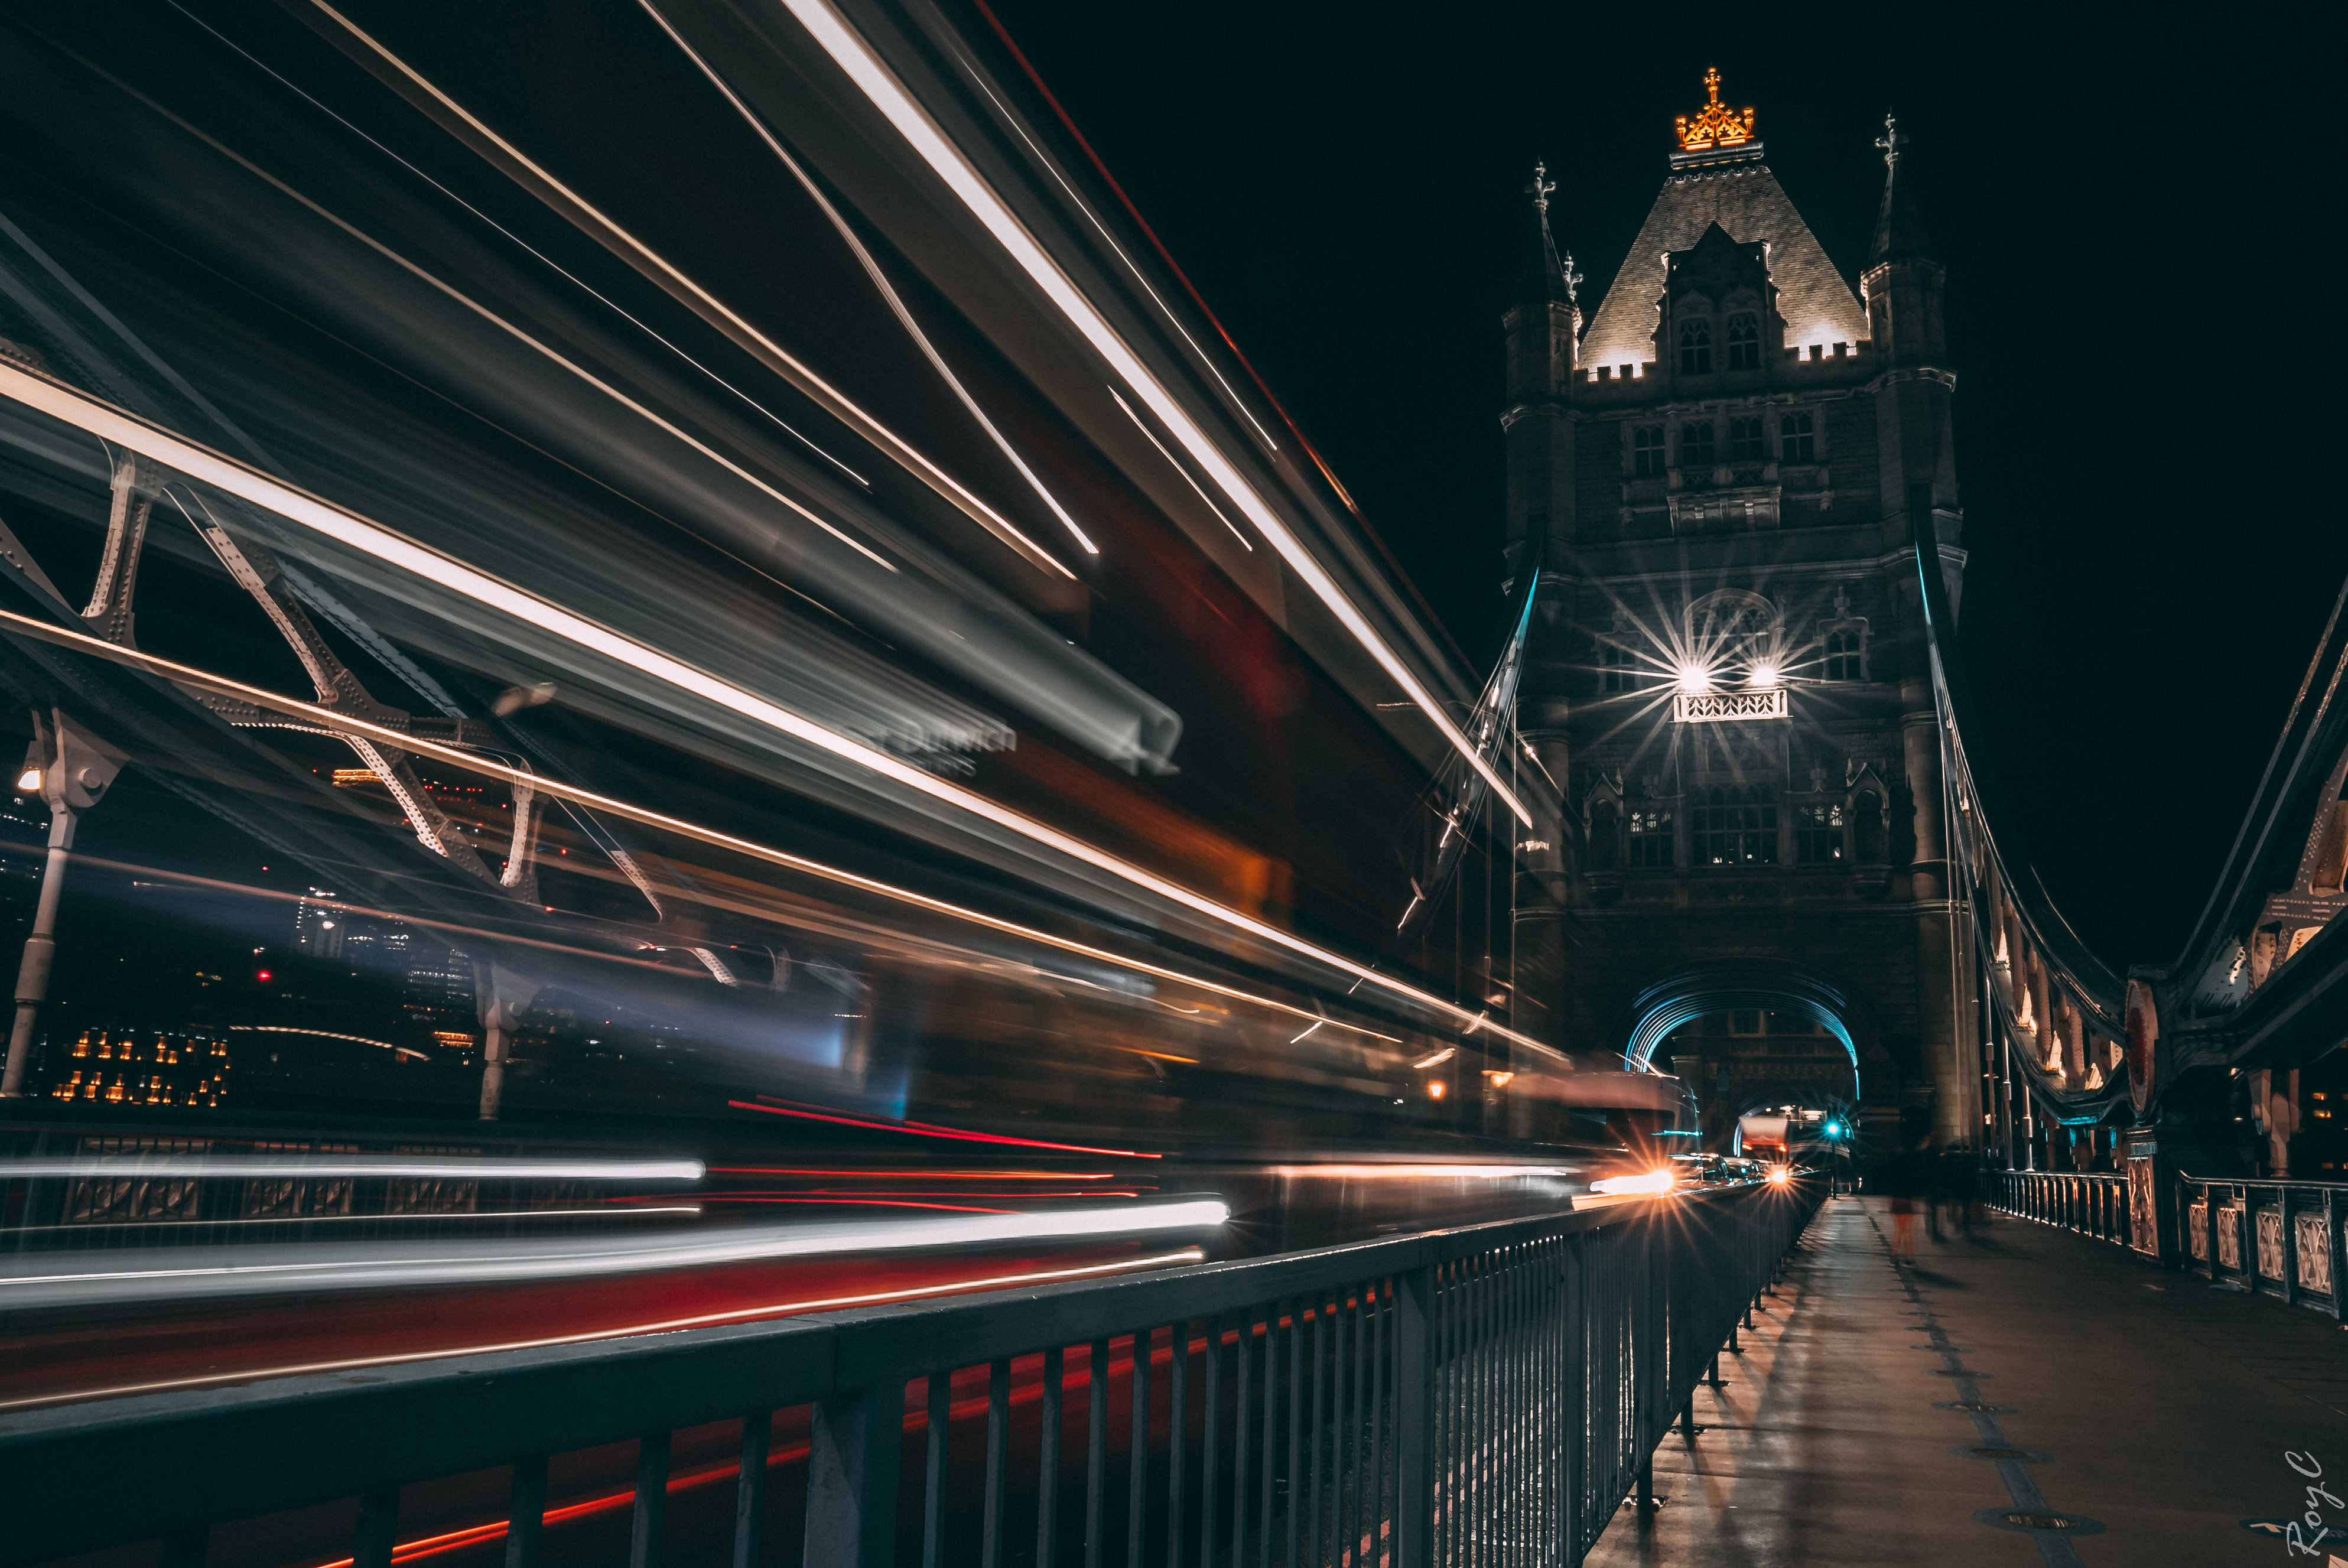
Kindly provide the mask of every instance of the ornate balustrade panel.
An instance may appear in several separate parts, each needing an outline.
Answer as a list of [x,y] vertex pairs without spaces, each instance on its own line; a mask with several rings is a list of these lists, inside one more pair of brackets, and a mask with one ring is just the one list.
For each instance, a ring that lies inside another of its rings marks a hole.
[[2177,1212],[2181,1232],[2175,1253],[2188,1272],[2209,1276],[2213,1283],[2263,1294],[2340,1318],[2344,1315],[2338,1284],[2343,1278],[2343,1219],[2348,1219],[2348,1184],[2287,1181],[2237,1181],[2181,1176],[2178,1180]]

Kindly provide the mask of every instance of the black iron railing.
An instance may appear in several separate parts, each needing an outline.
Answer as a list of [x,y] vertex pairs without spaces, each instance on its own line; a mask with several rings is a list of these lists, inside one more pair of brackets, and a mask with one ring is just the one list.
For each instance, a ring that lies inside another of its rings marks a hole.
[[534,1568],[546,1532],[628,1518],[631,1568],[656,1568],[664,1541],[683,1531],[742,1568],[786,1556],[800,1513],[805,1563],[874,1568],[898,1561],[898,1533],[919,1532],[922,1563],[1297,1563],[1394,1568],[1469,1563],[1576,1563],[1645,1473],[1649,1457],[1780,1265],[1819,1201],[1817,1183],[1715,1190],[1259,1260],[796,1318],[0,1414],[0,1471],[25,1508],[0,1541],[0,1563],[33,1563],[142,1541],[160,1541],[164,1568],[350,1553],[338,1568],[383,1568],[450,1543],[502,1544],[508,1568]]

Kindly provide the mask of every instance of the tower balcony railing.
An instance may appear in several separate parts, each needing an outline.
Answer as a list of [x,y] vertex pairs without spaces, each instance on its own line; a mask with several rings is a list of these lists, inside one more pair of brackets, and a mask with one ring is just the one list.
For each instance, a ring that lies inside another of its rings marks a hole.
[[1783,686],[1766,688],[1727,691],[1681,692],[1673,697],[1673,718],[1680,723],[1706,723],[1778,719],[1788,717],[1787,694]]

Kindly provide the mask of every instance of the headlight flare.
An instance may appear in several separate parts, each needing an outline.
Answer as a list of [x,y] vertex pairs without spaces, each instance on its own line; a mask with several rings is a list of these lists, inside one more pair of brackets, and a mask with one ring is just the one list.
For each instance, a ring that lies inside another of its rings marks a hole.
[[1602,1195],[1660,1194],[1671,1191],[1676,1184],[1676,1174],[1668,1169],[1660,1169],[1635,1175],[1600,1179],[1591,1183],[1591,1192]]

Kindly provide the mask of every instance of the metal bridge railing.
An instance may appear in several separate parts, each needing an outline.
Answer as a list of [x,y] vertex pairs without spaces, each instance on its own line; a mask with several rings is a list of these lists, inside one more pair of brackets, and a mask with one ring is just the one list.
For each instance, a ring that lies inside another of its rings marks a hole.
[[[1649,1456],[1780,1266],[1820,1200],[1816,1181],[1711,1191],[1312,1252],[1091,1282],[18,1412],[0,1419],[0,1473],[29,1507],[0,1539],[0,1563],[30,1563],[160,1538],[163,1568],[314,1555],[351,1542],[340,1568],[381,1568],[446,1543],[502,1543],[507,1568],[534,1568],[546,1533],[629,1508],[631,1568],[655,1568],[664,1537],[745,1568],[790,1554],[789,1520],[803,1511],[806,1563],[876,1568],[896,1562],[899,1526],[921,1532],[922,1563],[1309,1563],[1363,1568],[1478,1563],[1577,1564],[1634,1485],[1645,1495]],[[300,1521],[312,1529],[357,1498],[355,1534],[288,1544]]]
[[1993,1208],[2126,1247],[2131,1244],[2131,1218],[2127,1178],[2109,1173],[2004,1171],[1987,1173]]
[[2177,1213],[2181,1233],[2177,1253],[2187,1271],[2343,1318],[2343,1216],[2348,1216],[2348,1185],[2324,1182],[2196,1178],[2178,1175]]

